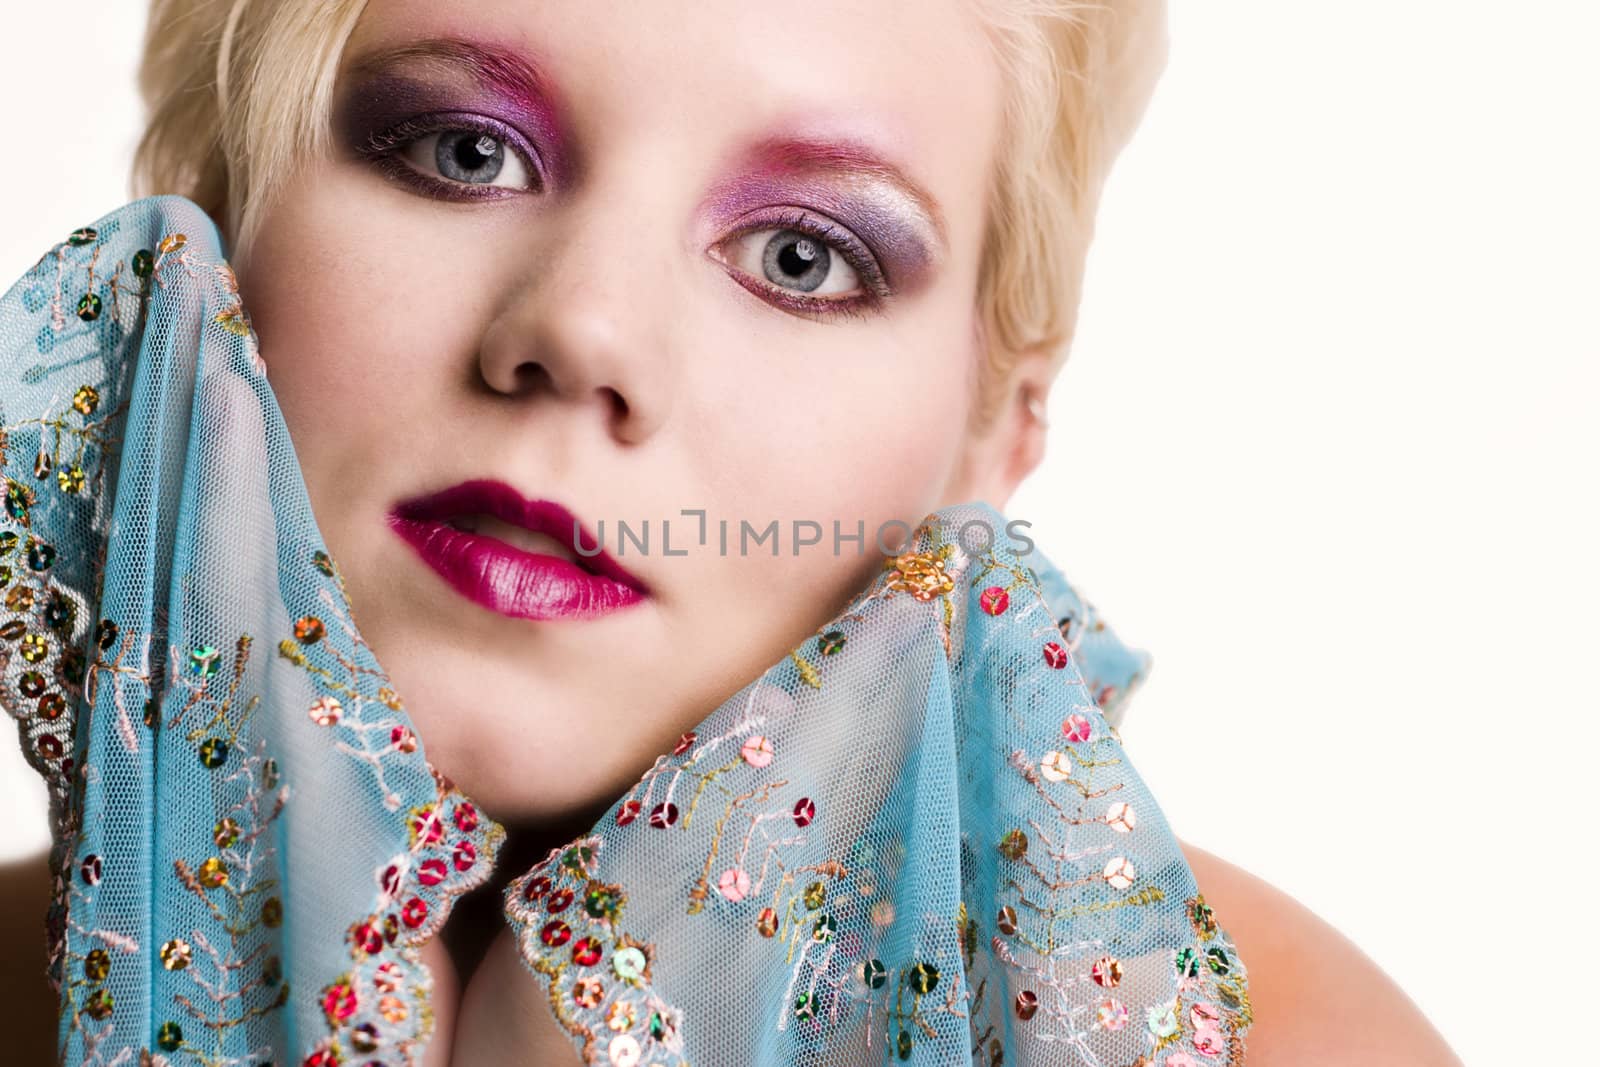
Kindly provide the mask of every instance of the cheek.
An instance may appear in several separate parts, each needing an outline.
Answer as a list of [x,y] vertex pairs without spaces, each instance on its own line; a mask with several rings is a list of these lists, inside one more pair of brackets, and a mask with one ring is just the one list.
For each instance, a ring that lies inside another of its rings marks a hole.
[[[382,481],[371,476],[395,465],[393,458],[376,467],[408,423],[450,418],[446,400],[461,393],[446,387],[468,371],[483,311],[496,280],[466,270],[457,258],[426,254],[431,235],[405,203],[355,187],[336,169],[314,171],[285,192],[237,269],[242,291],[261,342],[269,380],[282,408],[313,498],[330,498]],[[485,249],[473,261],[482,266],[507,258]]]

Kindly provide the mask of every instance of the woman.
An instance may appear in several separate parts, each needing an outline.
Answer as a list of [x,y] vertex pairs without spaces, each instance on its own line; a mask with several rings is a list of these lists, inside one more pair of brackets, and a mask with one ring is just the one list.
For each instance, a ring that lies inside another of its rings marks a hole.
[[[456,9],[415,0],[224,4],[157,1],[141,81],[153,112],[138,158],[144,192],[185,194],[219,221],[316,515],[363,633],[409,709],[432,763],[510,831],[492,880],[466,896],[422,951],[434,978],[429,1064],[574,1063],[574,1038],[500,914],[500,891],[538,859],[582,834],[707,714],[833,617],[883,568],[877,555],[802,550],[800,529],[875,531],[968,500],[1004,505],[1045,449],[1045,397],[1067,347],[1100,184],[1143,107],[1164,48],[1159,6],[1011,0],[821,3],[801,8],[714,2],[676,8],[486,0]],[[1186,858],[1251,969],[1251,1064],[1454,1062],[1404,996],[1350,945],[1278,892],[1196,849]],[[794,530],[794,549],[628,556],[610,537],[597,556],[565,533],[688,515],[692,523]],[[629,1062],[627,1046],[583,1046],[590,1062]],[[505,545],[567,564],[513,560]],[[49,1048],[42,1010],[25,1024]],[[528,707],[561,709],[530,724]]]

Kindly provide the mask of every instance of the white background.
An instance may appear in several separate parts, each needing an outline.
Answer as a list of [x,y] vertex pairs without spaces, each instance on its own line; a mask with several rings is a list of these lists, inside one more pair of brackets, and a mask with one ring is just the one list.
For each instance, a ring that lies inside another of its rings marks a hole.
[[[1009,510],[1034,522],[1043,545],[1124,636],[1155,654],[1155,672],[1132,706],[1123,737],[1178,833],[1281,886],[1347,934],[1400,982],[1470,1064],[1535,1063],[1587,1046],[1578,1021],[1591,1018],[1594,798],[1600,598],[1594,462],[1600,451],[1600,232],[1595,7],[1574,3],[1210,0],[1172,12],[1173,58],[1145,123],[1112,177],[1091,262],[1079,340],[1051,404],[1052,455]],[[0,275],[9,283],[55,241],[127,199],[125,174],[140,115],[132,85],[144,5],[121,0],[8,5],[0,54],[0,110],[7,120],[0,180]],[[42,788],[8,742],[0,743],[0,857],[43,848],[47,840]]]

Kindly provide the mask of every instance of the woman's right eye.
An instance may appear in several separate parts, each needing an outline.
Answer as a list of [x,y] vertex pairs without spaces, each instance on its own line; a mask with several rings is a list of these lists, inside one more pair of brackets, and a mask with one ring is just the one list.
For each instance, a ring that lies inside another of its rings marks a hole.
[[517,151],[509,149],[504,141],[489,133],[468,128],[451,128],[425,134],[410,142],[396,153],[409,165],[427,177],[464,185],[483,185],[534,192],[538,185],[529,173],[530,169]]

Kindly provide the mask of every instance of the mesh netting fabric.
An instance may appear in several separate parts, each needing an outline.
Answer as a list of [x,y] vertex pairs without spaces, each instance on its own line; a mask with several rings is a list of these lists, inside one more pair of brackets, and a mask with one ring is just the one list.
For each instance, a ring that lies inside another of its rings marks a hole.
[[[0,301],[0,452],[7,482],[0,524],[0,696],[50,794],[56,900],[46,921],[64,1064],[416,1064],[432,1034],[431,978],[419,955],[461,893],[491,876],[505,832],[429,762],[402,700],[354,624],[340,568],[320,536],[292,445],[215,223],[190,200],[166,195],[131,202],[57,244]],[[509,882],[503,902],[527,970],[584,1061],[609,1064],[742,1065],[886,1063],[1238,1067],[1251,1017],[1244,964],[1201,894],[1160,809],[1124,753],[1116,726],[1149,658],[1121,643],[1043,554],[1007,538],[1005,517],[978,502],[935,512],[851,605],[684,735],[588,833]]]

